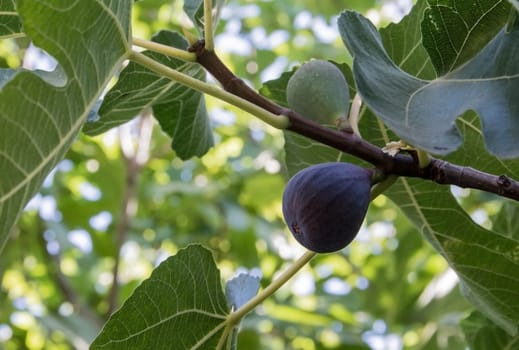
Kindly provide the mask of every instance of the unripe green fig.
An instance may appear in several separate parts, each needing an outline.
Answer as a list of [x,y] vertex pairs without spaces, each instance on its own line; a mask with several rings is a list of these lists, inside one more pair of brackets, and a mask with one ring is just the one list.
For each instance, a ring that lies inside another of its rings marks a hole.
[[306,118],[313,120],[322,124],[335,124],[338,118],[346,118],[348,114],[350,101],[348,84],[344,76],[338,67],[325,60],[315,59],[303,64],[289,79],[286,91],[287,101],[290,108]]
[[347,246],[356,236],[366,215],[370,200],[370,193],[372,182],[372,171],[352,164],[339,162],[319,164],[303,169],[292,177],[287,184],[283,196],[282,208],[284,217],[289,229],[297,241],[306,248],[314,252],[325,253],[339,250]]

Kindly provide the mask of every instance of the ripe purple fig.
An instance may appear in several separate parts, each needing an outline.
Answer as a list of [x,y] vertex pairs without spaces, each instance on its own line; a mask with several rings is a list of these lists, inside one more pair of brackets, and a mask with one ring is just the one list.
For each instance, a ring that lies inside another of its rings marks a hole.
[[285,220],[290,230],[297,241],[309,250],[321,253],[333,252],[342,249],[352,241],[360,229],[369,205],[372,180],[372,171],[352,164],[339,162],[319,164],[303,169],[290,179],[284,191],[282,208]]

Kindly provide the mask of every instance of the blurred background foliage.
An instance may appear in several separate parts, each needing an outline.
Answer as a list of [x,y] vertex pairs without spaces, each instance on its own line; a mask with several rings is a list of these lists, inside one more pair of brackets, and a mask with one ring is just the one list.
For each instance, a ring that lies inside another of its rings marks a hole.
[[[180,161],[170,149],[170,141],[146,112],[133,122],[94,138],[80,136],[66,157],[48,178],[40,192],[28,205],[19,223],[19,231],[0,256],[1,283],[0,298],[0,349],[86,349],[109,316],[153,270],[162,261],[190,243],[199,242],[212,249],[225,281],[244,271],[261,276],[263,286],[302,252],[285,228],[281,212],[281,197],[286,179],[283,167],[283,134],[237,110],[208,97],[208,107],[217,145],[203,158]],[[288,284],[244,320],[239,338],[240,349],[464,349],[468,346],[459,323],[473,313],[473,309],[461,296],[455,275],[390,201],[382,196],[374,201],[360,235],[349,247],[338,253],[318,256]],[[216,38],[217,51],[234,72],[255,87],[310,58],[322,58],[351,63],[335,27],[336,16],[344,9],[355,9],[365,14],[379,26],[398,20],[412,7],[411,1],[354,0],[346,1],[264,1],[230,0],[223,11]],[[181,10],[182,1],[146,0],[135,3],[133,35],[146,39],[162,28],[179,30],[190,25]],[[472,191],[453,189],[460,202],[478,223],[489,226],[502,203],[494,197]],[[41,58],[24,38],[0,41],[0,67],[27,66]]]

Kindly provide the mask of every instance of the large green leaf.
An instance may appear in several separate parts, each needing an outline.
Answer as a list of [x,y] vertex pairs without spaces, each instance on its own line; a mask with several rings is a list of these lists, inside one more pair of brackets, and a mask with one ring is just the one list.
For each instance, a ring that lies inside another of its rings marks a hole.
[[210,251],[198,245],[192,245],[162,263],[155,269],[150,277],[142,283],[110,319],[92,345],[93,349],[214,349],[218,343],[224,329],[226,317],[229,311],[220,280],[220,274],[216,267]]
[[487,43],[494,37],[507,21],[511,5],[505,0],[477,0],[473,1],[459,0],[429,0],[429,6],[426,10],[422,24],[423,42],[439,75],[443,75],[459,66],[471,58]]
[[16,36],[17,34],[21,34],[21,23],[20,19],[16,10],[16,0],[0,0],[0,38]]
[[[97,135],[132,119],[147,107],[152,107],[154,116],[159,122],[163,130],[172,137],[172,147],[180,158],[185,159],[195,156],[202,156],[213,144],[212,132],[205,108],[205,100],[203,94],[160,75],[134,62],[130,62],[120,75],[118,81],[107,94],[98,111],[99,119],[85,124],[83,128],[84,132],[90,135]],[[154,52],[146,51],[144,54],[167,66],[178,70],[198,79],[205,79],[205,72],[199,64],[189,63]],[[152,39],[159,43],[183,49],[187,48],[188,44],[178,33],[167,31],[161,31]]]
[[519,258],[519,242],[483,228],[474,223],[458,204],[447,187],[435,185],[429,182],[418,180],[402,179],[392,187],[386,193],[421,231],[438,252],[443,255],[462,280],[466,296],[483,312],[495,322],[512,334],[516,334],[519,318]]
[[[19,72],[5,84],[0,92],[0,167],[3,176],[0,185],[0,247],[4,246],[25,204],[37,192],[45,177],[63,156],[73,142],[89,111],[115,71],[131,50],[129,43],[131,0],[82,1],[72,2],[64,0],[42,1],[20,0],[17,5],[25,32],[35,44],[50,53],[61,64],[55,73],[48,73],[46,77],[29,72]],[[62,78],[64,72],[66,79]]]
[[397,134],[408,143],[436,154],[447,154],[458,148],[462,143],[462,139],[455,125],[456,118],[468,110],[475,110],[482,120],[484,138],[488,149],[495,155],[505,158],[519,157],[519,61],[515,58],[519,56],[519,24],[509,33],[503,30],[476,56],[458,69],[434,80],[428,81],[417,78],[401,70],[388,56],[375,27],[366,19],[359,14],[352,12],[343,12],[339,19],[339,28],[344,41],[354,57],[354,75],[358,90],[366,104]]

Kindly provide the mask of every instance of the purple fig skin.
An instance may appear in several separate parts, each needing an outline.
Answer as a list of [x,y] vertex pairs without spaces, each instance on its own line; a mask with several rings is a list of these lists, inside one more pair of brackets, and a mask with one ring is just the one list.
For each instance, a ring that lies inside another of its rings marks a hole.
[[349,163],[335,162],[315,165],[301,170],[290,179],[284,191],[282,209],[285,220],[292,234],[299,243],[309,250],[320,253],[327,253],[340,250],[348,245],[356,236],[366,215],[370,200],[370,193],[372,182],[372,171]]

